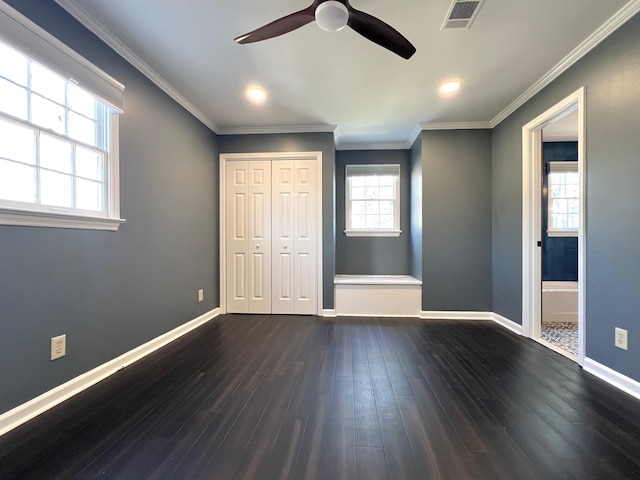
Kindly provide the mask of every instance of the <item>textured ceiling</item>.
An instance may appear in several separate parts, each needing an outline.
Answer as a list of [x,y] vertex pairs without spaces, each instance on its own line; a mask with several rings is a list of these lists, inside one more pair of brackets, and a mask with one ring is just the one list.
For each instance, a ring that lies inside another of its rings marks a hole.
[[[327,131],[336,126],[336,141],[345,148],[367,145],[396,146],[409,143],[418,128],[450,124],[478,126],[494,124],[513,103],[601,27],[616,23],[610,20],[622,9],[637,11],[638,0],[485,0],[471,29],[440,30],[451,4],[450,0],[352,0],[351,5],[387,22],[408,38],[418,50],[410,60],[404,60],[348,29],[328,34],[312,23],[285,35],[259,43],[238,46],[232,38],[305,7],[311,2],[302,0],[56,0],[136,64],[218,133],[285,131]],[[257,107],[243,98],[246,86],[258,83],[268,91],[267,101]],[[464,83],[458,94],[444,97],[438,93],[439,83],[455,77]]]

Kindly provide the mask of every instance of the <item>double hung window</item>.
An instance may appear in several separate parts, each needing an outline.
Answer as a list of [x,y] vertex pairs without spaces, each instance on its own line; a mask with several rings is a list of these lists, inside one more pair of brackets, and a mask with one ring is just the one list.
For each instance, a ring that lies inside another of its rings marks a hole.
[[399,197],[400,175],[400,165],[348,165],[345,172],[346,176],[345,180],[346,226],[345,235],[350,236],[400,236],[400,201]]
[[[0,29],[0,223],[5,224],[116,230],[122,221],[119,217],[118,158],[117,131],[119,109],[113,105],[122,101],[119,95],[105,94],[110,103],[93,91],[103,92],[109,89],[122,92],[123,87],[23,17],[3,5],[0,11],[0,27],[7,26],[6,32]],[[15,30],[16,24],[27,26],[28,30]]]
[[548,189],[548,219],[547,234],[550,236],[577,236],[579,228],[579,213],[580,197],[578,167],[577,162],[549,162]]

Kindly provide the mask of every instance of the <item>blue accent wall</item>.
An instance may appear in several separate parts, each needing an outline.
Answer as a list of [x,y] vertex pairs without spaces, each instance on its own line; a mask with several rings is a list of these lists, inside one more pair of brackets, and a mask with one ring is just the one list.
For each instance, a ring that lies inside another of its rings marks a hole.
[[569,161],[577,162],[578,154],[578,142],[544,142],[543,147],[543,167],[542,222],[542,281],[578,281],[578,237],[551,237],[547,235],[548,225],[548,162]]

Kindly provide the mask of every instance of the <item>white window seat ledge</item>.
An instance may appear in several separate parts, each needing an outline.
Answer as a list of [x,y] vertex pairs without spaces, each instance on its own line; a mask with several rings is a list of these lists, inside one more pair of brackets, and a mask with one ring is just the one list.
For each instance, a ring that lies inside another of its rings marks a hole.
[[419,317],[421,309],[421,290],[422,282],[418,279],[409,275],[336,275],[334,279],[335,291],[335,302],[336,316],[372,316],[395,317]]
[[420,285],[423,283],[418,279],[409,275],[355,275],[337,274],[334,279],[334,284],[337,285]]

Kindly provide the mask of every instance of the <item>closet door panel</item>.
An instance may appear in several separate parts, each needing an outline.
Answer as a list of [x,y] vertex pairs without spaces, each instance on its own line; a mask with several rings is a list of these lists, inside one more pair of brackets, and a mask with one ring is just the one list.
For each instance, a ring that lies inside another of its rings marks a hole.
[[294,181],[295,177],[294,162],[289,160],[274,160],[272,164],[272,200],[273,268],[273,278],[272,307],[273,313],[290,314],[295,313],[294,299],[295,295],[295,272],[294,268],[295,240],[295,219],[294,215],[295,201]]

